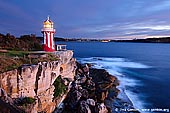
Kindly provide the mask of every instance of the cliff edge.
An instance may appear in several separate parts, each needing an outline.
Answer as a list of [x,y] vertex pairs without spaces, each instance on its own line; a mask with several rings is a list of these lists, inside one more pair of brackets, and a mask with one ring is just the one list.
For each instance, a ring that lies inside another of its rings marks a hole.
[[[34,65],[23,65],[17,69],[5,72],[0,74],[0,104],[2,105],[7,104],[6,107],[0,107],[0,111],[8,112],[12,112],[15,110],[18,112],[29,112],[33,113],[38,112],[44,112],[49,113],[53,112],[56,107],[59,103],[56,103],[54,95],[55,86],[54,85],[55,80],[57,79],[60,74],[62,79],[67,78],[68,82],[72,81],[74,77],[75,73],[76,63],[75,59],[73,57],[73,52],[68,50],[69,51],[64,51],[56,52],[56,54],[59,58],[60,59],[56,61],[46,62],[39,62],[38,64]],[[27,103],[29,104],[19,104],[17,103],[22,103],[23,101]],[[31,104],[28,103],[30,102]]]

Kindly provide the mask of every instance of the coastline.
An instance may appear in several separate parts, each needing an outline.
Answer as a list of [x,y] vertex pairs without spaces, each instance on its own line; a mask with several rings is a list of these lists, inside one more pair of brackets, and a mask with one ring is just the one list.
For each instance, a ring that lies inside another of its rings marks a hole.
[[[109,58],[95,57],[89,58],[80,58],[77,60],[83,64],[90,64],[92,68],[100,69],[104,69],[105,70],[111,75],[115,77],[119,80],[119,84],[116,88],[120,91],[119,92],[116,98],[112,98],[112,93],[109,94],[109,99],[106,100],[108,106],[111,106],[112,111],[117,113],[132,112],[137,112],[137,113],[141,112],[140,109],[137,108],[140,106],[135,106],[133,99],[131,101],[131,97],[134,95],[129,95],[129,91],[126,90],[125,86],[129,80],[131,81],[129,84],[128,82],[128,86],[131,85],[136,84],[134,83],[131,82],[134,80],[130,79],[123,78],[126,77],[120,73],[122,72],[118,72],[120,71],[119,68],[113,66],[115,61],[115,63],[122,62],[124,61],[124,59],[118,58]],[[110,62],[113,62],[113,64],[111,63],[110,65]],[[139,107],[143,108],[142,106]]]
[[[98,69],[91,67],[91,64],[81,64],[77,63],[77,67],[75,77],[73,82],[72,82],[70,91],[66,97],[62,104],[63,105],[62,109],[63,110],[59,112],[66,113],[73,113],[75,112],[82,113],[86,112],[91,113],[95,112],[98,113],[120,113],[125,112],[123,113],[130,112],[128,111],[139,113],[139,111],[135,110],[133,106],[133,104],[125,93],[123,88],[120,88],[119,81],[116,76],[110,74],[104,69]],[[59,111],[60,107],[55,111]]]
[[112,111],[112,113],[127,113],[131,112],[140,113],[138,109],[135,109],[133,104],[132,102],[125,92],[123,88],[120,88],[118,85],[119,92],[118,96],[114,99],[111,98],[110,100],[110,98],[106,100],[107,105],[111,107]]

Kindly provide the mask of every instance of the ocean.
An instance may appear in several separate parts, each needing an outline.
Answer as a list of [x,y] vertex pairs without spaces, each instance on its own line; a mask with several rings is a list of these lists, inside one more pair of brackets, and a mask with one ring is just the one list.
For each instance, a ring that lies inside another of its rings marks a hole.
[[170,108],[170,44],[154,43],[136,43],[110,42],[106,43],[100,42],[56,42],[56,44],[66,44],[68,49],[74,51],[74,56],[79,62],[84,63],[92,63],[96,68],[100,68],[105,69],[111,74],[117,77],[120,82],[120,86],[126,88],[125,92],[130,99],[133,103],[134,107],[142,112],[148,111],[149,112],[157,111],[160,112],[169,112]]

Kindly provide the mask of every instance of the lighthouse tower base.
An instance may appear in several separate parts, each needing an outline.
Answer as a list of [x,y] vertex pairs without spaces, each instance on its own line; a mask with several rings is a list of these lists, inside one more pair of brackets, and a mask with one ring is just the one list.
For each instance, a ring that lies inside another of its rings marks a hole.
[[44,51],[53,52],[56,50],[51,48],[50,48],[45,44],[43,44],[42,47]]

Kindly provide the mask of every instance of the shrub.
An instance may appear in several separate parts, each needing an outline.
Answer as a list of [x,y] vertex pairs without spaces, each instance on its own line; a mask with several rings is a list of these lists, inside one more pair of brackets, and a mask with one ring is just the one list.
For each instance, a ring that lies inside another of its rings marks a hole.
[[31,97],[25,97],[24,99],[23,97],[23,102],[27,104],[33,104],[34,103],[36,99],[35,99]]
[[36,99],[35,99],[31,97],[23,97],[25,98],[18,99],[16,103],[17,105],[22,106],[28,106],[26,105],[31,104],[35,103]]
[[54,99],[55,98],[61,95],[61,94],[66,92],[66,86],[62,83],[61,78],[61,76],[60,76],[57,78],[56,79],[53,84],[55,88],[54,93],[53,97],[54,95]]

